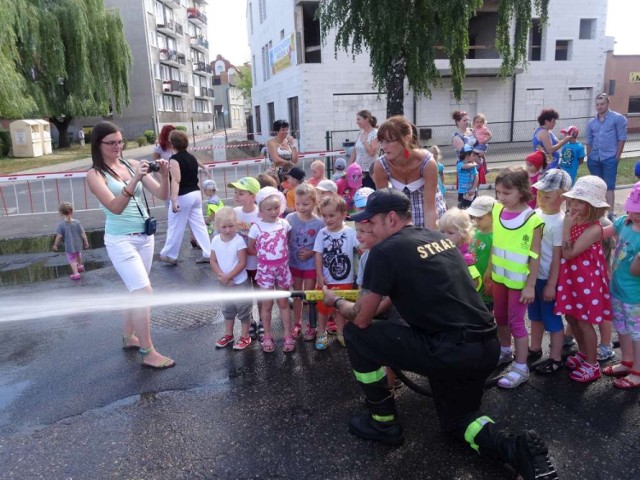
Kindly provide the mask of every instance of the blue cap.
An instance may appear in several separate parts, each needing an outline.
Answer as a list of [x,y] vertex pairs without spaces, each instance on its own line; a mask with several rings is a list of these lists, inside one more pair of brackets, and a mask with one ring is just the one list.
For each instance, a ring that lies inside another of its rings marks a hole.
[[640,159],[636,164],[634,173],[636,177],[640,177]]

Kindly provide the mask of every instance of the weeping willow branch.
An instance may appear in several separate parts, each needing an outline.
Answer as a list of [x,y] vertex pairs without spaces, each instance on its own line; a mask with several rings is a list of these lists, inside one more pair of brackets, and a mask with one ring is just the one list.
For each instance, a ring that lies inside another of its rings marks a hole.
[[[325,45],[328,35],[335,32],[335,55],[340,49],[355,56],[368,50],[374,86],[380,91],[390,92],[390,81],[397,89],[400,62],[405,66],[401,86],[406,76],[409,87],[418,95],[431,96],[431,88],[440,83],[440,76],[435,64],[437,47],[443,49],[450,63],[454,96],[460,101],[465,75],[465,61],[469,48],[468,23],[483,5],[483,0],[321,0],[318,13],[323,41]],[[534,10],[543,25],[547,19],[549,0],[496,0],[498,20],[497,24],[495,48],[502,58],[501,75],[507,76],[512,74],[517,66],[526,64],[528,35]],[[388,105],[387,114],[403,113],[397,107],[398,92],[392,92],[394,106]]]

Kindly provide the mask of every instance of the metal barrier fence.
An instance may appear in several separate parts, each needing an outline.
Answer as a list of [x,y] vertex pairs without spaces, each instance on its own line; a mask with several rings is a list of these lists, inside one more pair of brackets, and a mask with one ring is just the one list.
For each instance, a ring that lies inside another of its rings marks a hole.
[[[85,185],[86,172],[63,172],[59,173],[29,174],[8,176],[0,176],[0,216],[36,214],[57,212],[59,204],[63,201],[70,201],[76,211],[99,209],[99,203]],[[232,197],[232,191],[227,185],[245,176],[256,176],[269,167],[263,157],[223,162],[206,163],[207,170],[218,186],[218,194],[224,200]],[[306,152],[300,154],[300,167],[309,173],[309,164],[316,159],[326,159],[345,154],[342,150],[327,152]],[[161,206],[164,202],[149,194],[148,198],[150,207]],[[201,180],[206,179],[205,175],[201,173]]]
[[[487,124],[492,133],[491,144],[518,142],[531,142],[533,134],[539,125],[536,119],[532,120],[509,122],[492,122]],[[417,126],[420,144],[427,146],[437,145],[441,147],[451,145],[452,136],[456,129],[454,121],[450,124]],[[334,130],[326,132],[327,149],[342,148],[344,143],[356,140],[359,130]],[[575,125],[583,134],[586,130],[587,123],[594,117],[585,117],[563,118],[557,121],[557,132],[564,126]]]

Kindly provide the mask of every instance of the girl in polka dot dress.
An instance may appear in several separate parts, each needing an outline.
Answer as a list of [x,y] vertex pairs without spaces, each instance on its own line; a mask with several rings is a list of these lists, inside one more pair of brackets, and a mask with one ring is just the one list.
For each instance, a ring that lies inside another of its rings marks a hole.
[[557,290],[555,314],[564,314],[575,335],[580,350],[574,355],[567,358],[565,366],[571,370],[570,379],[580,382],[590,382],[601,377],[601,371],[597,359],[597,336],[594,326],[612,319],[611,302],[607,269],[601,242],[603,233],[599,220],[609,206],[605,201],[607,186],[603,180],[595,176],[586,176],[578,179],[572,189],[563,195],[567,200],[568,212],[563,223],[563,238],[562,255]]

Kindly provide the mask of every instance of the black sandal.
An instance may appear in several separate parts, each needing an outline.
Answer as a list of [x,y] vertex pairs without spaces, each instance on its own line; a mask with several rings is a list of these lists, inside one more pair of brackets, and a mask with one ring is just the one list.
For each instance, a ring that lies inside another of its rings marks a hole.
[[548,358],[535,367],[535,372],[542,374],[550,374],[554,373],[560,369],[563,365],[563,361],[558,361]]

